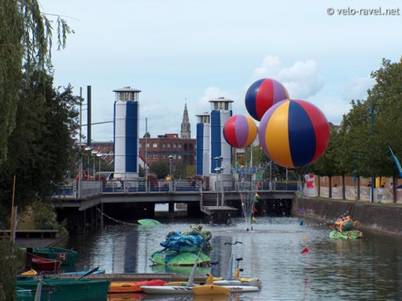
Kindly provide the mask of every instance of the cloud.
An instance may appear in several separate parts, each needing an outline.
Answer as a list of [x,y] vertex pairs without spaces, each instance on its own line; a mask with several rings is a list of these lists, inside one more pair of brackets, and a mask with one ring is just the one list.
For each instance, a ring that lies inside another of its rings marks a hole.
[[260,78],[267,77],[276,79],[282,83],[287,89],[291,98],[299,98],[306,99],[316,94],[324,85],[323,81],[319,75],[318,64],[315,60],[296,61],[292,66],[284,66],[279,57],[267,55],[263,60],[262,64],[255,69],[252,76],[253,81]]
[[372,87],[374,83],[374,79],[373,79],[369,77],[357,77],[359,78],[355,78],[348,82],[344,88],[344,93],[345,97],[349,100],[356,99],[363,99],[367,97],[367,90],[371,88]]

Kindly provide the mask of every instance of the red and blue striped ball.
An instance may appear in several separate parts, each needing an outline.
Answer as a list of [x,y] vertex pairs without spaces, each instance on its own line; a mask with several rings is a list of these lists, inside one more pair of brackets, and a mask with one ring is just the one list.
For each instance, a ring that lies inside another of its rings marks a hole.
[[225,123],[223,130],[223,134],[225,139],[227,143],[236,148],[244,148],[252,144],[256,137],[257,133],[257,127],[254,122],[252,118],[248,116],[238,115],[234,115],[228,119]]
[[310,164],[319,158],[323,154],[327,147],[329,140],[329,126],[326,117],[317,107],[310,103],[302,100],[284,100],[271,107],[264,115],[260,123],[259,130],[259,140],[265,154],[275,163],[283,167],[290,168],[301,167]]
[[248,113],[256,120],[260,121],[265,112],[273,105],[278,102],[290,98],[286,89],[282,84],[275,80],[271,79],[260,79],[252,84],[247,91],[245,99],[245,102]]

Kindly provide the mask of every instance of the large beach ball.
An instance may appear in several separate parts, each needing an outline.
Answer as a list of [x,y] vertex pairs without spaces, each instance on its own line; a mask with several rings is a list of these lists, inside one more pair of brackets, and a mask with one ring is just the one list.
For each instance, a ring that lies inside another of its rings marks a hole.
[[252,144],[256,137],[257,133],[257,128],[254,122],[251,117],[247,116],[239,115],[234,115],[228,119],[225,123],[223,130],[224,137],[227,142],[232,146],[238,148],[243,148],[248,146]]
[[318,159],[324,152],[329,142],[329,125],[324,115],[317,107],[310,103],[302,100],[286,100],[278,103],[271,107],[264,115],[261,121],[259,129],[259,141],[266,155],[277,164],[284,167],[291,168],[300,167],[311,163]]
[[252,84],[247,91],[245,99],[245,102],[248,113],[256,120],[260,121],[265,112],[273,105],[278,102],[289,98],[288,92],[282,84],[275,80],[271,79],[260,79]]

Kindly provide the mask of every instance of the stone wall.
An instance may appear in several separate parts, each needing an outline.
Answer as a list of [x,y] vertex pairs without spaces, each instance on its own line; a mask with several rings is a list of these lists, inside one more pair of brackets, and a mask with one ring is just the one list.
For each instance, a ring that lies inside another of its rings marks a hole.
[[301,217],[302,216],[318,220],[327,223],[332,223],[342,214],[350,210],[353,220],[358,221],[358,228],[364,231],[370,231],[402,236],[402,206],[398,204],[380,204],[363,202],[359,202],[343,200],[336,200],[321,198],[310,198],[296,197],[293,202],[292,207],[292,215]]

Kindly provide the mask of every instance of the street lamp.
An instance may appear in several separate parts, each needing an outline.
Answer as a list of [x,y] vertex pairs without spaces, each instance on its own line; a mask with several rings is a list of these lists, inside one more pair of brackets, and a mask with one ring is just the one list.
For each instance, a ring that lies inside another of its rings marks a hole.
[[96,155],[99,153],[95,150],[92,150],[91,152],[93,156],[94,154],[93,161],[93,172],[94,180],[96,180],[96,165],[95,167]]
[[171,155],[168,156],[169,162],[169,174],[171,178],[172,176],[172,162],[173,156]]
[[101,159],[103,155],[102,153],[99,153],[95,156],[97,156],[99,160],[98,165],[99,163],[98,168],[99,166],[98,170],[99,174],[99,178],[100,178],[101,172]]

